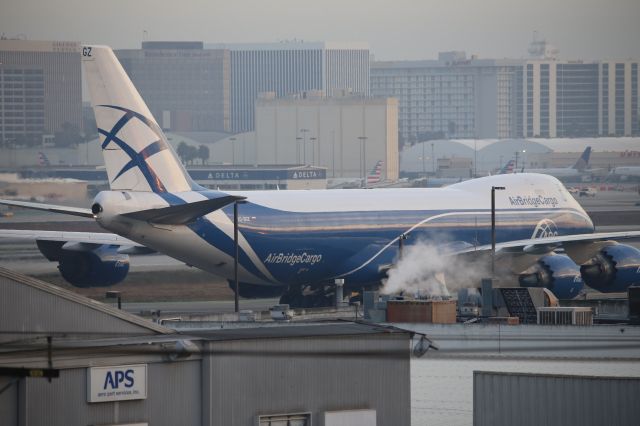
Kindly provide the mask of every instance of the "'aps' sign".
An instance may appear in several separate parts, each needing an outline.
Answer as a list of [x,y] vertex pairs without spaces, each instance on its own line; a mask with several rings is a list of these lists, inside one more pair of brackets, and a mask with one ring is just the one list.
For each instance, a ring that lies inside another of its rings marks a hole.
[[101,402],[127,400],[142,399],[146,399],[147,395],[147,364],[140,364],[138,365],[128,365],[108,367],[94,367],[88,368],[87,375],[88,402]]

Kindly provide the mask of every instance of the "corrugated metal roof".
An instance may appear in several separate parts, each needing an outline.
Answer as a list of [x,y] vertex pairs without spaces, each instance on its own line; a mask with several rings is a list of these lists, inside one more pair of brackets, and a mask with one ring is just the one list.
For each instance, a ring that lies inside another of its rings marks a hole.
[[414,334],[411,331],[389,326],[376,325],[360,322],[332,322],[313,323],[311,324],[290,324],[275,326],[248,328],[240,328],[220,329],[194,332],[190,331],[187,335],[205,340],[218,341],[256,339],[310,337],[329,336],[361,335],[366,334],[397,334],[401,333],[410,334]]
[[[1,277],[36,290],[47,293],[55,297],[80,305],[84,307],[136,326],[146,329],[155,333],[164,334],[172,334],[177,333],[173,330],[162,326],[97,301],[34,278],[0,267],[0,277]],[[23,315],[36,316],[39,312],[24,312]],[[78,331],[83,332],[81,323],[78,327]],[[4,315],[10,315],[6,312],[3,312]]]

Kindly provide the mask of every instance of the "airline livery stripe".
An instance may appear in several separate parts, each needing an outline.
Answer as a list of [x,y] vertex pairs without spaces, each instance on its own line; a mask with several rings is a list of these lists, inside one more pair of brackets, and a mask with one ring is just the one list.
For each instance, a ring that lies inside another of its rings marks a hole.
[[[358,267],[350,271],[331,278],[331,279],[345,277],[356,272],[369,264],[392,245],[397,244],[400,237],[400,234],[384,246],[370,258]],[[410,233],[423,224],[434,220],[440,218],[455,215],[470,215],[477,214],[477,212],[449,212],[429,217],[417,223],[401,234],[408,234]],[[520,211],[521,214],[532,213],[541,213],[541,211],[524,212]],[[576,213],[574,210],[566,210],[566,212],[572,213]],[[553,210],[553,212],[565,212],[562,210]]]

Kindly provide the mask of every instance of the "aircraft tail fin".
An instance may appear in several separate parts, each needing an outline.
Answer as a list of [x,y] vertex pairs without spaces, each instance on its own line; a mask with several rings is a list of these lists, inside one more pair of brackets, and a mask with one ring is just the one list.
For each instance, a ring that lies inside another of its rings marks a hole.
[[585,149],[580,157],[574,165],[573,168],[577,170],[582,171],[588,168],[589,161],[591,152],[591,147],[589,146],[585,148]]
[[498,174],[511,174],[515,172],[515,160],[511,159],[501,168]]
[[178,192],[199,189],[189,176],[145,103],[111,49],[106,46],[82,46],[81,57],[85,76],[89,89],[91,102],[95,115],[107,172],[111,189],[162,193],[169,192]]
[[375,165],[367,176],[367,184],[377,183],[380,182],[383,162],[382,160],[379,160]]
[[46,154],[40,151],[39,153],[38,151],[38,162],[40,166],[48,167],[51,165],[49,160]]

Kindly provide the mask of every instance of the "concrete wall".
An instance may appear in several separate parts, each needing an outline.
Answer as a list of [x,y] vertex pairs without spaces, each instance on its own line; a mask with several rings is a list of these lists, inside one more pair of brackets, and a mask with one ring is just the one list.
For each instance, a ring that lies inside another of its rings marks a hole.
[[640,418],[640,406],[637,402],[637,396],[640,392],[640,378],[574,376],[487,372],[475,371],[473,389],[474,399],[473,420],[474,426],[494,426],[507,425],[534,426],[575,425],[588,426],[605,425],[630,426],[637,425]]

